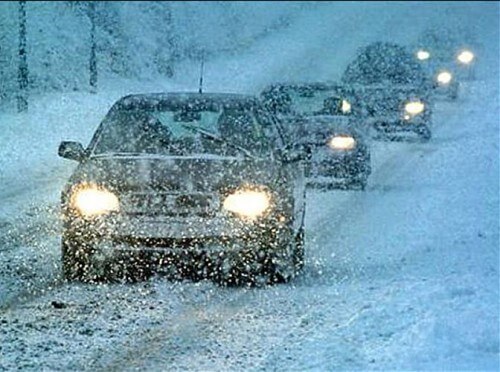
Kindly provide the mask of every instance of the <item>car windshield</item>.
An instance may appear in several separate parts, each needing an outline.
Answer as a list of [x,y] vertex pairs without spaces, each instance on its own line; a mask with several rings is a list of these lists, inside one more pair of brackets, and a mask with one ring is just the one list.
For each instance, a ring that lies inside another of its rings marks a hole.
[[298,89],[296,90],[291,90],[290,93],[292,103],[291,106],[291,110],[298,113],[308,116],[312,115],[316,115],[323,112],[327,103],[330,102],[330,98],[332,98],[332,90]]
[[303,115],[308,116],[328,114],[341,114],[341,107],[342,99],[338,97],[336,89],[332,88],[308,86],[297,86],[295,87],[280,87],[268,90],[263,93],[262,97],[266,105],[272,110],[278,113],[286,115]]
[[247,155],[251,153],[260,153],[266,150],[269,146],[262,127],[253,111],[249,109],[239,108],[212,108],[199,109],[187,105],[163,109],[154,108],[144,109],[131,108],[118,110],[110,114],[102,123],[102,129],[94,144],[93,154],[120,153],[140,153],[174,155],[213,154],[226,156]]
[[390,43],[376,42],[364,48],[353,61],[349,63],[342,77],[344,83],[354,83],[370,85],[371,84],[404,84],[421,85],[425,84],[425,74],[421,67],[415,60],[412,54],[407,51],[404,47]]

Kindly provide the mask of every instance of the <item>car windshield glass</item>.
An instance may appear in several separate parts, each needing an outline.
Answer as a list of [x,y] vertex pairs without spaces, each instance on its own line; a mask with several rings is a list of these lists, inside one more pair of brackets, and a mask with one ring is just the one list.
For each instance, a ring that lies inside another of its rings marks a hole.
[[343,82],[348,83],[355,83],[368,85],[373,84],[425,84],[425,73],[421,66],[417,63],[412,54],[403,47],[399,45],[391,43],[376,42],[365,47],[359,55],[352,61],[348,65],[342,77]]
[[317,114],[323,110],[325,101],[333,95],[332,90],[301,89],[296,89],[288,91],[290,95],[291,101],[291,111],[308,116]]
[[141,153],[175,155],[189,155],[206,153],[227,156],[245,155],[262,152],[268,145],[261,125],[258,121],[252,110],[241,108],[228,108],[220,109],[216,108],[198,109],[188,105],[163,110],[153,109],[124,109],[116,111],[108,116],[102,124],[102,129],[93,149],[93,154],[116,153]]

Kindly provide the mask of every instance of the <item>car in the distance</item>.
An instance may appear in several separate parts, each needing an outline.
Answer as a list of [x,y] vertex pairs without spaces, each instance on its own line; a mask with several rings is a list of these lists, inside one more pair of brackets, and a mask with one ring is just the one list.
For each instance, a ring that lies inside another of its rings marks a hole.
[[[266,108],[285,120],[291,117],[316,115],[320,111],[324,111],[326,106],[330,115],[349,116],[353,111],[352,95],[348,88],[333,82],[282,82],[271,84],[265,87],[260,94],[261,99]],[[328,100],[326,105],[324,100]]]
[[163,270],[178,276],[209,278],[225,284],[259,284],[290,280],[303,266],[304,241],[305,184],[303,156],[284,142],[277,121],[254,96],[214,93],[159,93],[130,95],[122,98],[114,104],[98,127],[87,149],[77,142],[61,142],[58,155],[80,162],[62,191],[61,207],[63,219],[62,247],[62,266],[65,279],[89,281],[121,277],[142,277],[152,271]]
[[373,138],[395,140],[410,138],[415,135],[423,141],[428,141],[431,137],[433,94],[433,83],[422,67],[405,47],[397,44],[384,42],[375,42],[360,49],[354,60],[349,63],[342,77],[342,82],[347,85],[353,90],[363,124],[367,126]]
[[279,117],[286,134],[291,142],[298,145],[307,155],[309,160],[307,169],[308,187],[332,189],[338,188],[345,189],[365,189],[371,170],[370,148],[357,112],[360,106],[354,101],[352,92],[348,87],[330,82],[291,82],[287,83],[275,83],[265,88],[260,95],[265,106]]
[[428,28],[423,31],[414,43],[413,47],[416,59],[425,66],[434,67],[432,73],[437,74],[445,65],[448,71],[454,73],[454,80],[461,81],[474,80],[476,77],[476,67],[478,55],[481,53],[482,47],[471,30],[466,27],[446,27],[442,25],[438,28]]
[[355,189],[362,190],[366,188],[371,169],[371,155],[368,140],[364,132],[345,117],[334,116],[325,114],[297,118],[294,123],[298,130],[297,142],[306,149],[309,156],[307,174],[308,186],[321,189]]

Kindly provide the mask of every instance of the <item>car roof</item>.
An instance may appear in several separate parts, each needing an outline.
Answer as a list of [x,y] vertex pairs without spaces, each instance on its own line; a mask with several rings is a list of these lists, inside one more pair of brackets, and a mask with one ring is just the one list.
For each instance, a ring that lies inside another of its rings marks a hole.
[[209,93],[187,92],[166,92],[162,93],[147,93],[127,95],[118,100],[115,105],[115,108],[142,108],[153,107],[165,103],[182,105],[184,103],[194,102],[227,106],[250,107],[254,107],[260,105],[260,101],[254,96],[245,94],[231,93]]
[[308,88],[320,90],[326,90],[339,88],[342,84],[334,82],[328,81],[323,82],[280,82],[271,84],[264,88],[263,92],[269,91],[281,88],[287,89],[291,89]]

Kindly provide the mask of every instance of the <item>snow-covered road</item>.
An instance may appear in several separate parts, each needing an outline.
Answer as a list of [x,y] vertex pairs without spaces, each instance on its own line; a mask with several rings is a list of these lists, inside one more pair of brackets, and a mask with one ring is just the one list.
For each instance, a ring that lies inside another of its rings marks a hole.
[[2,297],[0,345],[0,369],[97,370],[253,370],[420,369],[496,369],[498,365],[498,261],[498,119],[498,102],[482,105],[483,97],[498,97],[498,87],[476,81],[467,86],[459,103],[437,103],[433,138],[428,144],[375,142],[372,150],[374,169],[366,192],[333,191],[308,193],[306,264],[303,274],[290,284],[259,289],[223,288],[209,282],[174,282],[161,278],[138,284],[79,285],[62,283],[59,278],[59,260],[57,208],[52,206],[32,212],[14,242],[2,246],[2,290],[11,295]]
[[[100,119],[119,96],[135,91],[155,91],[164,82],[141,84],[117,82],[117,88],[92,95],[77,92],[45,95],[34,99],[26,116],[1,111],[0,251],[0,370],[159,370],[231,371],[254,370],[499,370],[499,134],[498,29],[485,32],[485,55],[480,62],[480,80],[463,85],[458,102],[438,102],[435,109],[433,137],[429,143],[374,142],[372,149],[373,171],[366,191],[309,191],[306,221],[306,263],[303,273],[290,284],[258,288],[222,288],[211,282],[172,281],[159,277],[140,283],[88,285],[62,282],[60,275],[60,228],[58,204],[59,192],[75,164],[57,157],[56,149],[60,140],[78,140],[86,144]],[[207,63],[207,88],[256,91],[270,81],[337,75],[357,46],[379,38],[398,21],[397,16],[415,10],[399,2],[380,14],[372,2],[367,16],[355,3],[339,9],[307,14],[287,31],[269,37],[242,54]],[[185,76],[167,86],[170,90],[185,89],[198,66],[187,66]],[[407,33],[398,33],[398,42],[407,42],[423,25],[415,23]],[[350,37],[328,38],[322,36],[339,29],[350,31]],[[338,52],[335,69],[322,56],[334,49]],[[430,17],[435,12],[429,4],[424,13]],[[371,24],[360,26],[359,20],[370,18]]]

